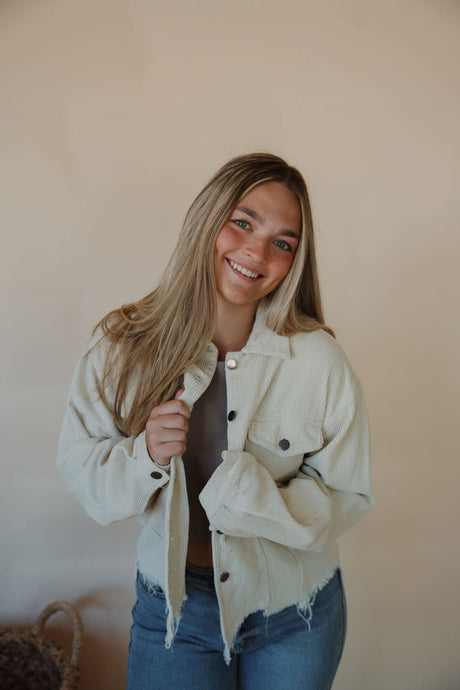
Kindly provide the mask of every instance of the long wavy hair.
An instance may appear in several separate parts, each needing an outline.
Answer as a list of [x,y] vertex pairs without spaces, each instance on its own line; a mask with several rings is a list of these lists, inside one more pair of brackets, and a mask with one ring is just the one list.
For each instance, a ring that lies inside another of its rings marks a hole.
[[324,324],[317,271],[311,210],[306,184],[301,174],[279,157],[263,152],[236,157],[220,168],[194,200],[187,214],[174,251],[156,289],[140,300],[109,312],[94,329],[108,345],[99,393],[108,405],[106,391],[113,386],[114,394],[111,410],[119,430],[125,435],[138,434],[143,430],[152,408],[173,398],[187,369],[200,357],[212,339],[216,321],[217,304],[214,260],[215,242],[220,230],[241,198],[257,185],[271,181],[281,182],[294,194],[300,206],[302,223],[300,239],[290,271],[274,292],[265,298],[268,305],[267,326],[280,335],[290,335],[322,328],[332,333]]

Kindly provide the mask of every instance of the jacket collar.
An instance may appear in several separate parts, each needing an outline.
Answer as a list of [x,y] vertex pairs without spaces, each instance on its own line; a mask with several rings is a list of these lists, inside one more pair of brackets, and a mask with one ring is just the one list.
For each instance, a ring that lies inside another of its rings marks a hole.
[[[278,335],[266,325],[266,318],[268,311],[268,306],[264,300],[261,300],[258,306],[254,323],[252,330],[247,342],[240,352],[250,354],[259,354],[278,357],[288,360],[291,356],[290,337]],[[206,350],[197,361],[197,365],[206,370],[209,369],[208,374],[213,372],[217,359],[217,349],[214,343],[210,342]]]
[[291,355],[289,337],[278,335],[266,325],[266,319],[268,311],[268,306],[265,300],[261,300],[258,306],[252,331],[246,344],[241,351],[244,353],[252,353],[280,357],[287,360]]

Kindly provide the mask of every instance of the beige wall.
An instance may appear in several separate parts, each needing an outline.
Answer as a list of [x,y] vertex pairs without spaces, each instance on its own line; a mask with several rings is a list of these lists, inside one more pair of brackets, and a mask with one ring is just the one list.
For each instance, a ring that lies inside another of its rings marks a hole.
[[61,597],[77,604],[85,623],[82,670],[85,690],[124,688],[137,528],[135,521],[103,528],[92,522],[66,492],[54,466],[56,441],[71,373],[93,325],[108,309],[145,294],[154,284],[174,243],[182,218],[194,195],[216,167],[234,154],[263,149],[283,155],[305,172],[311,190],[327,316],[365,385],[372,419],[377,508],[341,542],[349,606],[349,636],[336,690],[452,690],[459,685],[458,640],[460,631],[458,459],[459,346],[458,301],[460,102],[457,73],[460,62],[460,3],[453,0],[303,0],[201,1],[167,0],[2,0],[0,7],[0,72],[1,384],[0,623],[30,624],[45,604]]

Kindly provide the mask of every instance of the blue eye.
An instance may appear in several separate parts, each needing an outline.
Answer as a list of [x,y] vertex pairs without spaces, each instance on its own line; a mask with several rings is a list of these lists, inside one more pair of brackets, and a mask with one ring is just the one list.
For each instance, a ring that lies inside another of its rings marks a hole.
[[246,221],[241,219],[234,219],[233,222],[243,229],[248,229],[250,228],[250,224]]
[[284,240],[278,239],[279,240],[275,240],[275,245],[276,245],[282,249],[284,251],[292,251],[292,248],[290,244]]

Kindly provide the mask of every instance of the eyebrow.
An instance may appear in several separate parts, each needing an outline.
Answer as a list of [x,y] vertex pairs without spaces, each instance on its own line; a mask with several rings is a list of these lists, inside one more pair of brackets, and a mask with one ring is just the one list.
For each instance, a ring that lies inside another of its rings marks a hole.
[[[264,221],[263,217],[259,213],[252,209],[248,207],[242,206],[238,206],[234,209],[243,212],[258,222],[263,223]],[[290,237],[299,240],[300,238],[299,233],[289,229],[285,229],[279,232],[281,235]]]

